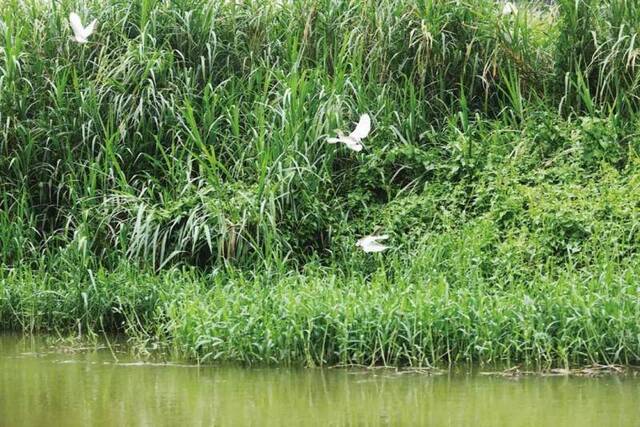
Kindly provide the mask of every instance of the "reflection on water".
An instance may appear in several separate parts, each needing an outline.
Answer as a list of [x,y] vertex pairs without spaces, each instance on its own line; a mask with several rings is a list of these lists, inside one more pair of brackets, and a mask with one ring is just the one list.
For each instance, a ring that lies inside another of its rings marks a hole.
[[51,351],[43,342],[4,336],[0,338],[0,426],[241,426],[315,425],[320,426],[428,425],[435,426],[640,426],[640,380],[626,375],[600,378],[530,377],[515,379],[474,375],[451,375],[431,376],[415,374],[401,375],[384,371],[367,372],[341,370],[252,368],[149,364],[133,360],[120,360],[117,364],[108,350],[69,354]]

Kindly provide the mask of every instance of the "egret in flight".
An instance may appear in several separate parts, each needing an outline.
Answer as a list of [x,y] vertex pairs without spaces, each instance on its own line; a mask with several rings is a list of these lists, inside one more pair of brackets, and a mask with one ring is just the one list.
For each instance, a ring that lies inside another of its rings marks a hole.
[[371,128],[371,120],[368,114],[361,115],[360,119],[354,131],[347,135],[343,135],[339,133],[337,138],[328,138],[327,142],[331,144],[344,143],[346,147],[357,152],[361,151],[363,148],[361,141],[369,135]]
[[73,39],[77,42],[82,44],[87,43],[87,39],[94,31],[97,20],[94,19],[87,27],[83,27],[80,17],[75,12],[71,12],[69,16],[69,21],[74,34]]
[[361,247],[364,252],[368,253],[372,253],[381,252],[389,248],[389,247],[378,242],[378,241],[387,239],[390,237],[387,235],[369,235],[357,240],[356,245],[357,246]]

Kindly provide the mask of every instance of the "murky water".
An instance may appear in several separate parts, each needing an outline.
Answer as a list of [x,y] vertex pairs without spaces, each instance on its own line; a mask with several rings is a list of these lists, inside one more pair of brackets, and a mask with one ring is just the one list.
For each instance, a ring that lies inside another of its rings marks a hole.
[[443,375],[403,374],[381,370],[370,372],[336,369],[289,369],[222,367],[196,367],[185,365],[152,365],[121,357],[117,363],[108,350],[68,352],[39,340],[0,336],[0,426],[338,426],[417,425],[442,426],[640,426],[640,378],[629,376],[609,376],[600,378],[526,377],[516,379],[470,374]]

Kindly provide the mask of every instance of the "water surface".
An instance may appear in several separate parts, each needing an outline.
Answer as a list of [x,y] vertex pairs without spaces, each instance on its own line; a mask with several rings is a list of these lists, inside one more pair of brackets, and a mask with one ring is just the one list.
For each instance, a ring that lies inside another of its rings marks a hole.
[[403,374],[385,370],[301,369],[254,368],[148,364],[117,353],[118,363],[109,350],[70,351],[45,341],[0,335],[0,426],[340,426],[417,425],[442,426],[640,426],[640,380],[632,376],[610,376],[598,378],[538,377],[507,378],[472,374],[439,375]]

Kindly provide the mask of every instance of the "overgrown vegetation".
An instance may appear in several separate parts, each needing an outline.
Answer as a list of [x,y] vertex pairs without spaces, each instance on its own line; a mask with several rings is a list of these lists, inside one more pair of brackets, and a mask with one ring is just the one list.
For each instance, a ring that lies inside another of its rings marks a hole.
[[[344,363],[428,364],[459,361],[527,361],[557,365],[586,362],[633,363],[640,362],[640,156],[640,5],[630,0],[560,0],[553,7],[545,3],[519,4],[519,14],[502,17],[500,5],[488,0],[419,0],[252,2],[129,0],[98,0],[85,3],[0,0],[0,326],[25,330],[122,331],[142,342],[157,341],[199,360],[321,364]],[[339,129],[348,130],[363,111],[372,114],[373,130],[360,154],[324,142]],[[71,42],[67,16],[73,10],[100,23],[86,46]],[[355,239],[378,230],[391,234],[393,250],[373,256],[356,251]]]

